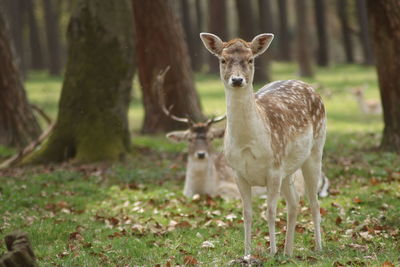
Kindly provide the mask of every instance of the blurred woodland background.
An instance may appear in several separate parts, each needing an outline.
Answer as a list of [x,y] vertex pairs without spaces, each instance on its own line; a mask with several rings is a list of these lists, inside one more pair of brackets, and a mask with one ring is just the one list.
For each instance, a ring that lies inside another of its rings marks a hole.
[[[33,0],[0,0],[0,235],[22,228],[30,235],[39,263],[63,266],[124,266],[130,264],[165,266],[203,262],[221,266],[242,253],[240,202],[206,198],[187,200],[181,193],[184,174],[185,144],[170,144],[163,135],[167,132],[188,127],[165,116],[160,105],[161,99],[174,115],[200,121],[225,113],[224,87],[219,77],[218,60],[206,51],[199,37],[200,32],[215,33],[225,41],[239,37],[248,41],[261,32],[275,33],[275,37],[269,50],[255,61],[255,89],[273,80],[300,79],[312,84],[324,100],[328,118],[328,130],[323,169],[332,182],[330,198],[321,201],[326,250],[319,255],[313,254],[309,215],[301,214],[297,233],[309,233],[298,237],[304,250],[290,261],[279,256],[271,260],[272,267],[286,263],[338,266],[358,265],[393,266],[397,262],[400,245],[399,221],[400,207],[400,1],[394,0]],[[255,216],[255,254],[268,259],[265,223],[261,216]],[[163,96],[157,91],[156,76],[169,65]],[[257,200],[256,214],[266,212],[262,200]],[[204,250],[201,242],[211,240],[216,248]],[[283,233],[277,237],[283,242]]]
[[[188,116],[197,121],[204,119],[201,102],[194,81],[194,73],[205,73],[218,75],[218,62],[214,57],[207,54],[199,39],[199,32],[206,31],[217,34],[224,40],[239,37],[249,41],[260,32],[275,32],[275,39],[267,54],[257,59],[255,78],[255,83],[264,83],[273,80],[272,62],[295,62],[298,66],[293,76],[313,78],[316,68],[347,64],[373,65],[379,62],[384,69],[397,64],[386,61],[380,51],[389,52],[391,44],[383,44],[383,38],[393,41],[390,37],[382,37],[385,24],[391,30],[394,24],[386,20],[382,22],[378,18],[390,5],[375,8],[374,2],[370,1],[369,22],[366,0],[344,1],[243,0],[218,0],[208,1],[192,0],[170,1],[122,1],[114,3],[87,1],[64,1],[2,0],[2,76],[1,115],[2,120],[1,145],[21,147],[38,138],[43,128],[36,117],[41,114],[50,119],[39,105],[30,105],[24,90],[24,81],[40,73],[49,77],[63,77],[63,84],[56,123],[44,148],[30,158],[29,162],[40,162],[61,161],[72,158],[84,162],[118,158],[128,151],[130,146],[129,128],[127,116],[130,96],[142,98],[144,116],[140,132],[148,135],[183,127],[165,116],[160,107],[160,95],[152,89],[156,73],[168,66],[172,66],[165,83],[165,99],[167,106],[173,106],[172,113],[181,116]],[[381,146],[399,151],[400,145],[398,119],[399,109],[392,107],[399,96],[398,89],[386,82],[386,87],[382,77],[381,88],[386,128]],[[381,55],[382,61],[374,60],[374,38],[376,42],[376,54]],[[138,77],[139,82],[131,92],[132,77]],[[380,75],[391,81],[390,73],[381,70]],[[335,94],[334,88],[327,88],[327,94]]]

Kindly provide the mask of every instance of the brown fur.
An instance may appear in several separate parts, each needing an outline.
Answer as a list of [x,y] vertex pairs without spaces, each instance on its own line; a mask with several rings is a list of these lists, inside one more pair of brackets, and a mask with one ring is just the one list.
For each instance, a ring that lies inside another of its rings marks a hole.
[[319,135],[325,116],[325,110],[320,96],[316,94],[312,87],[307,84],[300,81],[291,80],[279,81],[268,84],[258,91],[255,95],[256,99],[256,103],[261,112],[267,115],[262,117],[269,121],[271,136],[271,145],[275,155],[274,162],[275,166],[280,166],[282,157],[285,155],[286,146],[289,140],[295,138],[297,134],[301,132],[311,124],[313,128],[314,138]]

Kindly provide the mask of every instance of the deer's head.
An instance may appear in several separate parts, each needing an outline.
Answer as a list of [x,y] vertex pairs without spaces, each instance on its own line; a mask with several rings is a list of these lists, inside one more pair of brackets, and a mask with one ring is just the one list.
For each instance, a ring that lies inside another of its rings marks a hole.
[[174,131],[167,134],[167,138],[172,141],[177,142],[188,142],[188,149],[189,157],[193,159],[201,161],[208,159],[212,151],[212,145],[211,143],[213,139],[220,138],[224,137],[224,129],[215,129],[211,127],[212,124],[225,118],[225,116],[215,119],[211,119],[204,123],[189,123],[189,128],[184,131]]
[[250,42],[247,42],[241,39],[235,39],[228,42],[224,42],[216,35],[208,33],[201,33],[200,37],[207,49],[213,54],[219,58],[220,66],[220,76],[226,88],[240,88],[247,87],[248,84],[252,84],[254,73],[254,59],[266,51],[272,41],[274,35],[265,33],[257,36]]

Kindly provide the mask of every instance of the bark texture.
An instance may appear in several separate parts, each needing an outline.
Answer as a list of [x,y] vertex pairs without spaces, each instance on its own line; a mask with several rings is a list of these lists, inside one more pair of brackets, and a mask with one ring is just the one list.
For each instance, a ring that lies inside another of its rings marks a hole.
[[186,126],[181,123],[176,122],[167,117],[163,112],[160,106],[159,93],[152,90],[156,75],[168,66],[172,67],[166,77],[164,86],[165,98],[165,102],[168,107],[173,105],[172,114],[179,116],[189,116],[194,120],[198,121],[203,119],[198,95],[195,89],[188,51],[184,38],[182,26],[177,18],[173,13],[170,0],[160,0],[145,1],[139,0],[132,0],[134,14],[136,34],[136,46],[137,64],[141,86],[145,113],[144,122],[142,128],[142,133],[154,133],[168,131]]
[[57,7],[57,3],[52,0],[43,0],[44,13],[45,17],[46,32],[47,42],[47,46],[49,53],[49,71],[51,75],[60,75],[62,66],[61,65],[61,54],[59,26],[59,16]]
[[314,7],[316,22],[317,33],[318,43],[317,54],[316,61],[319,66],[329,66],[329,41],[327,29],[327,19],[326,4],[326,0],[314,0]]
[[309,11],[308,0],[296,0],[296,20],[297,30],[296,29],[297,36],[297,43],[296,41],[297,49],[297,59],[299,66],[299,75],[302,77],[311,77],[314,75],[313,66],[312,50],[311,43],[311,39],[309,15]]
[[79,0],[72,15],[67,29],[68,57],[65,76],[61,96],[57,121],[54,129],[46,143],[35,153],[24,161],[30,163],[38,163],[59,162],[71,159],[75,162],[83,163],[101,161],[111,161],[120,159],[129,151],[130,143],[127,114],[133,73],[132,69],[133,51],[131,8],[129,0],[110,1],[106,0]]
[[[248,0],[236,0],[236,5],[238,14],[239,32],[239,37],[249,42],[259,33],[259,29],[251,4]],[[267,74],[267,70],[266,66],[265,57],[266,53],[258,57],[255,62],[255,66],[254,83],[264,83],[269,81],[269,78]]]
[[[220,37],[223,41],[227,41],[228,37],[227,24],[227,13],[226,11],[227,7],[226,0],[208,0],[208,32],[215,34]],[[207,53],[209,58],[209,71],[210,73],[219,75],[219,63],[217,59],[213,54]]]
[[20,74],[17,67],[10,42],[6,24],[1,7],[0,10],[0,94],[0,145],[10,146],[19,148],[25,146],[40,135],[41,130],[37,121],[28,102]]
[[371,34],[374,44],[374,48],[381,98],[383,109],[383,115],[385,124],[381,143],[381,147],[386,150],[394,151],[400,154],[400,72],[400,60],[398,60],[400,53],[400,2],[396,0],[388,0],[382,1],[368,0],[368,10]]
[[338,14],[339,19],[341,24],[342,37],[343,41],[343,45],[345,52],[346,63],[354,63],[354,54],[353,50],[352,37],[350,29],[348,14],[348,5],[347,0],[338,0],[337,4]]

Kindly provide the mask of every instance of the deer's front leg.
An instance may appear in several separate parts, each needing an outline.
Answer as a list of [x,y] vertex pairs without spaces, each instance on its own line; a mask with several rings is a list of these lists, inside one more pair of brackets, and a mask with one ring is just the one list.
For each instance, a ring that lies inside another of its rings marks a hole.
[[276,216],[277,204],[280,194],[281,182],[281,178],[277,178],[276,180],[273,180],[267,183],[267,202],[268,206],[267,215],[269,229],[270,245],[270,254],[273,255],[277,253],[275,234],[275,226]]
[[251,187],[248,182],[244,179],[240,177],[236,179],[236,180],[240,193],[242,200],[243,209],[244,225],[245,243],[244,241],[245,249],[245,257],[250,257],[251,253],[251,236],[252,214],[252,210],[251,199],[252,195],[251,191]]

